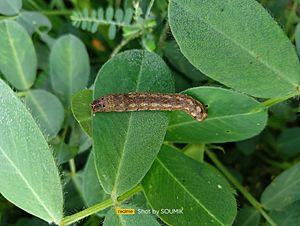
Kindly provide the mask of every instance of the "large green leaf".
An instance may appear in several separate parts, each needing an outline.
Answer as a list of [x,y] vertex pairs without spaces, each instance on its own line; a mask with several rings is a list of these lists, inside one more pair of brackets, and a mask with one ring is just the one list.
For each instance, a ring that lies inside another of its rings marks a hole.
[[20,10],[22,6],[22,0],[1,0],[0,3],[0,14],[9,15],[16,15]]
[[44,90],[34,90],[29,92],[25,99],[25,103],[31,113],[36,121],[47,140],[50,140],[56,136],[60,129],[62,125],[64,118],[64,109],[62,105],[56,96]]
[[298,59],[293,46],[280,28],[272,18],[262,6],[254,0],[241,0],[237,1],[229,0],[200,0],[196,1],[184,0],[170,0],[169,11],[169,19],[172,32],[182,52],[192,64],[208,76],[220,82],[237,90],[259,97],[270,98],[268,97],[282,96],[299,91],[300,75],[300,67]]
[[[159,211],[159,215],[161,219],[171,225],[187,225],[187,221],[191,225],[231,225],[236,215],[236,203],[232,189],[225,179],[221,176],[219,172],[206,163],[200,163],[190,158],[168,146],[163,146],[156,160],[148,173],[142,182],[145,194],[152,208]],[[182,210],[182,214],[173,212],[173,214],[163,214],[174,209]]]
[[20,100],[16,97],[11,89],[0,80],[0,163],[0,191],[3,196],[16,205],[26,211],[48,222],[52,222],[59,223],[63,215],[63,202],[62,187],[60,181],[58,170],[51,152],[40,130],[32,117]]
[[54,90],[58,93],[65,104],[69,105],[71,100],[72,95],[76,92],[86,87],[88,83],[90,70],[89,59],[87,51],[84,45],[81,40],[76,37],[72,35],[66,35],[59,38],[55,43],[50,54],[50,63],[49,61],[51,83]]
[[[95,160],[99,178],[106,192],[117,196],[127,191],[137,185],[149,169],[155,158],[159,150],[164,138],[168,122],[168,116],[166,112],[144,112],[102,113],[96,113],[92,120]],[[161,58],[157,55],[146,51],[132,50],[120,54],[113,58],[105,64],[99,72],[94,87],[94,99],[95,99],[107,94],[135,92],[172,92],[174,89],[174,84],[171,73]]]
[[[117,215],[115,209],[111,209],[106,216],[104,222],[103,226],[160,226],[160,225],[155,219],[152,215],[142,214],[138,214],[137,212],[133,215]],[[122,205],[121,208],[133,208],[129,205]]]
[[280,210],[284,208],[288,205],[300,199],[300,162],[289,169],[285,171],[275,178],[273,182],[266,188],[261,197],[261,201],[264,207],[269,210]]
[[193,88],[184,92],[203,102],[208,106],[208,118],[202,122],[198,122],[183,112],[179,111],[171,113],[171,118],[166,137],[166,140],[182,143],[216,143],[234,141],[243,140],[256,135],[265,127],[267,119],[267,112],[259,102],[248,96],[240,93],[225,89],[213,87],[201,87],[199,88]]
[[37,63],[37,59],[33,44],[28,34],[22,26],[15,22],[10,20],[5,20],[0,22],[0,69],[4,76],[12,85],[18,89],[23,90],[29,89],[33,85],[36,75]]
[[92,136],[91,127],[91,104],[92,100],[93,92],[94,91],[86,89],[78,92],[72,97],[71,108],[74,116],[82,128],[90,137]]

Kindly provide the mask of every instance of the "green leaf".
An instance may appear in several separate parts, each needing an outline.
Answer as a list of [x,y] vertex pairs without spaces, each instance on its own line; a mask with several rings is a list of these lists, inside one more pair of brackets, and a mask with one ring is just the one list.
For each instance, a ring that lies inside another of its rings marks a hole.
[[202,87],[198,88],[193,88],[183,92],[201,101],[208,106],[208,118],[202,122],[198,122],[185,113],[180,111],[172,112],[167,134],[166,136],[166,140],[174,142],[185,143],[217,143],[242,140],[255,136],[262,131],[266,124],[267,118],[267,112],[261,104],[254,99],[246,95],[226,89],[213,87]]
[[25,90],[30,88],[33,84],[36,77],[37,59],[33,44],[28,34],[22,26],[15,22],[10,20],[5,20],[0,22],[0,44],[1,42],[0,50],[0,69],[6,79],[15,87],[20,90]]
[[[99,178],[104,189],[108,193],[117,196],[127,191],[137,185],[149,169],[155,158],[159,150],[164,138],[168,121],[168,116],[166,112],[150,112],[143,111],[139,112],[124,112],[96,113],[92,120],[94,149],[95,159]],[[132,50],[120,54],[108,61],[99,72],[94,87],[94,99],[98,98],[104,95],[116,93],[141,92],[173,92],[174,86],[172,76],[167,66],[158,55],[144,51],[136,50]]]
[[115,38],[116,34],[116,26],[112,24],[109,26],[108,32],[108,36],[110,40],[113,40]]
[[57,144],[53,144],[53,148],[54,154],[56,158],[57,164],[61,165],[62,164],[67,162],[71,159],[75,157],[79,150],[78,151],[78,147],[69,145],[61,141],[61,142]]
[[[92,206],[110,198],[110,196],[104,192],[104,191],[101,185],[98,180],[97,175],[94,159],[94,157],[93,153],[90,153],[89,157],[84,170],[82,187],[83,197],[88,207]],[[107,209],[97,213],[98,216],[102,217],[107,213]]]
[[116,8],[115,17],[115,18],[117,22],[122,22],[124,14],[122,9],[118,8],[117,10]]
[[43,33],[47,33],[51,30],[52,26],[51,22],[50,21],[47,17],[40,13],[36,12],[23,11],[18,15],[17,20],[17,22],[21,24],[27,31],[30,34],[28,35],[32,35],[35,31],[36,32],[40,34]]
[[294,166],[283,172],[278,176],[274,180],[265,190],[262,195],[261,200],[264,207],[269,210],[280,210],[284,208],[288,205],[300,199],[300,192],[299,194],[300,186],[300,163],[294,165]]
[[300,224],[300,201],[297,201],[288,206],[280,211],[272,211],[271,210],[270,215],[272,218],[277,224],[277,225],[284,226],[299,226]]
[[74,93],[82,89],[86,88],[89,78],[90,71],[89,58],[86,48],[80,39],[72,35],[66,35],[59,38],[55,43],[50,54],[50,63],[49,61],[51,83],[53,88],[61,98],[66,105],[66,107],[70,104],[71,98]]
[[[217,170],[205,163],[200,163],[186,156],[172,148],[164,145],[159,153],[157,158],[142,183],[146,197],[153,209],[160,210],[159,216],[164,221],[171,225],[186,225],[187,221],[191,225],[231,225],[236,215],[236,202],[230,186]],[[163,214],[162,209],[167,210],[178,209],[184,212],[181,214]]]
[[260,215],[258,211],[252,207],[247,207],[240,209],[233,225],[236,226],[259,226],[260,220],[261,219]]
[[294,156],[300,153],[300,129],[299,127],[297,128],[290,128],[283,131],[280,135],[278,139],[278,145],[277,143],[278,149],[278,151],[285,156],[290,157]]
[[63,202],[62,187],[60,181],[58,170],[51,152],[40,130],[32,117],[20,100],[16,97],[11,89],[1,80],[0,83],[0,132],[0,181],[4,182],[0,184],[0,192],[4,197],[17,206],[31,214],[36,216],[48,222],[54,222],[58,224],[63,216]]
[[106,20],[111,21],[113,18],[114,13],[114,9],[110,6],[108,7],[107,8],[105,12],[105,14]]
[[175,41],[170,41],[165,43],[164,51],[164,55],[165,55],[167,59],[174,68],[183,74],[187,77],[195,81],[202,81],[207,79],[207,77],[203,74],[188,61],[182,53],[181,53],[177,44]]
[[199,69],[208,76],[224,84],[237,90],[254,96],[267,98],[272,97],[284,96],[292,93],[299,92],[300,74],[300,70],[299,61],[293,46],[284,33],[272,18],[262,6],[254,0],[241,0],[237,1],[227,0],[218,0],[210,1],[202,0],[198,1],[180,0],[170,0],[169,11],[169,21],[172,32],[182,52],[195,67]]
[[8,16],[15,15],[19,12],[22,7],[22,0],[1,0],[0,3],[0,14],[3,14]]
[[91,105],[93,97],[93,91],[91,90],[86,89],[80,91],[73,95],[72,100],[71,107],[73,114],[75,118],[82,128],[90,137],[92,136],[91,127]]
[[[121,215],[123,214],[118,215],[117,216],[116,211],[113,207],[107,214],[104,221],[104,226],[113,226],[111,225],[118,226],[160,226],[160,225],[155,219],[152,215],[142,214],[137,214],[137,212],[133,215],[125,215],[127,214]],[[129,205],[122,205],[121,208],[133,208]]]
[[47,140],[50,140],[56,136],[60,129],[62,125],[64,118],[64,109],[58,98],[54,95],[49,92],[42,90],[31,90],[25,98],[25,103],[27,107],[31,113],[33,117],[39,126],[44,135]]

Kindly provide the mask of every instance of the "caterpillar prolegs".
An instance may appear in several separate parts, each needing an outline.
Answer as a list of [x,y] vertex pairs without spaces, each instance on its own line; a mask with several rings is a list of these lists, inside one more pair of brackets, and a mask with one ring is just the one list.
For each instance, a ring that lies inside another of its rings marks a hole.
[[180,94],[150,93],[128,93],[124,94],[115,94],[107,95],[93,101],[92,105],[92,109],[94,113],[99,112],[116,112],[139,111],[143,111],[147,110],[152,111],[171,111],[180,110],[185,112],[191,116],[198,121],[204,121],[208,116],[207,111],[204,105],[200,102],[185,94]]

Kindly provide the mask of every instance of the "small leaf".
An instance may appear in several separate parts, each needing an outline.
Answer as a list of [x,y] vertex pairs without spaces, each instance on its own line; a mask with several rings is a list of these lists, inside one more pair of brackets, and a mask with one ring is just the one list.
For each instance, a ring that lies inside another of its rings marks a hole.
[[111,21],[113,19],[114,13],[114,9],[110,6],[108,7],[107,8],[105,14],[106,20]]
[[22,0],[1,0],[0,3],[0,14],[4,14],[5,15],[10,16],[18,14],[20,10],[22,7]]
[[71,102],[71,98],[74,93],[82,89],[86,88],[89,78],[90,68],[89,61],[89,57],[86,48],[80,39],[72,35],[66,35],[59,38],[55,43],[51,51],[50,56],[50,63],[49,61],[51,83],[54,90],[60,96],[64,103],[67,108]]
[[27,107],[36,121],[44,135],[47,140],[50,140],[56,136],[60,129],[62,125],[64,118],[64,109],[62,105],[56,96],[46,91],[42,90],[34,90],[29,92],[25,98],[25,103]]
[[112,40],[115,38],[116,34],[116,26],[112,24],[109,26],[108,35],[109,39]]
[[131,8],[127,8],[125,11],[124,19],[124,23],[128,25],[131,23],[133,15],[133,10]]
[[260,220],[261,219],[260,215],[258,211],[252,207],[247,207],[240,209],[233,225],[236,226],[259,226]]
[[99,20],[103,20],[104,18],[104,12],[103,8],[99,8],[97,14]]
[[[155,158],[163,141],[168,121],[168,117],[166,112],[122,112],[96,113],[92,120],[93,136],[93,148],[98,175],[104,190],[114,196],[118,196],[137,185],[149,169]],[[156,54],[138,50],[131,50],[119,54],[110,60],[101,68],[96,79],[94,89],[94,99],[98,98],[104,95],[116,93],[141,92],[173,92],[174,86],[172,76],[168,68],[162,59]]]
[[166,137],[166,140],[174,142],[185,143],[218,143],[242,140],[255,136],[263,130],[267,121],[267,111],[261,104],[254,99],[246,95],[226,89],[214,87],[200,87],[186,90],[185,93],[201,101],[208,106],[208,118],[202,122],[198,122],[185,113],[181,111],[172,112],[170,121]]
[[290,204],[299,200],[300,200],[300,192],[299,194],[300,186],[300,163],[297,163],[292,167],[286,170],[276,177],[272,183],[266,188],[261,197],[261,201],[264,207],[269,210],[281,210]]
[[17,18],[17,22],[23,26],[26,29],[29,34],[30,35],[31,35],[35,32],[40,33],[38,34],[42,33],[46,34],[47,33],[51,30],[52,26],[51,22],[50,21],[47,17],[40,13],[36,12],[22,11]]
[[164,52],[164,54],[171,65],[187,77],[195,81],[201,81],[209,79],[203,74],[189,62],[181,52],[176,42],[174,41],[170,41],[165,43]]
[[[236,202],[230,186],[217,170],[205,163],[200,163],[188,157],[168,146],[163,145],[156,160],[148,173],[142,182],[145,194],[152,208],[159,211],[159,217],[165,222],[171,225],[186,225],[187,221],[191,225],[210,225],[223,226],[232,224],[236,215]],[[182,210],[181,214],[170,213],[173,209]],[[168,212],[169,210],[169,214],[163,214]]]
[[[104,226],[128,226],[126,225],[135,226],[160,226],[160,225],[151,214],[140,214],[136,213],[132,215],[121,214],[117,215],[116,211],[113,207],[107,214],[104,221]],[[136,209],[129,205],[121,205],[120,209],[121,208],[125,208]]]
[[53,149],[56,158],[57,164],[61,165],[62,164],[67,162],[71,159],[75,157],[78,152],[78,147],[72,146],[67,144],[63,142],[61,142],[57,144],[52,145]]
[[37,59],[33,44],[28,34],[23,27],[16,22],[9,20],[5,20],[0,22],[0,41],[1,45],[0,52],[0,69],[6,79],[15,87],[20,90],[26,90],[30,88],[33,84],[36,77]]
[[282,154],[287,157],[292,157],[300,153],[300,129],[299,127],[297,128],[292,128],[284,130],[280,135],[278,139],[278,151]]
[[267,12],[256,0],[241,0],[237,1],[227,0],[202,1],[179,0],[170,0],[169,9],[169,21],[172,32],[182,52],[193,65],[208,76],[230,87],[253,96],[267,98],[285,96],[289,94],[299,92],[300,74],[300,64],[293,45],[284,33]]
[[0,163],[0,181],[4,182],[0,184],[0,192],[4,197],[17,206],[31,214],[36,216],[48,222],[59,223],[63,216],[63,200],[62,187],[60,182],[59,173],[53,157],[48,145],[34,120],[26,108],[9,87],[0,79]]
[[115,17],[116,21],[120,23],[122,22],[124,14],[122,9],[118,8],[117,10],[116,8]]
[[[110,197],[103,189],[98,179],[94,160],[94,156],[93,153],[90,153],[89,157],[84,170],[83,180],[82,187],[83,197],[87,206],[88,207],[92,206],[105,200],[110,198]],[[97,213],[98,216],[102,217],[107,213],[107,209]]]
[[91,90],[85,89],[87,90],[82,90],[73,95],[72,99],[71,108],[74,116],[77,121],[85,132],[91,137],[92,132],[91,131],[91,107],[93,91]]

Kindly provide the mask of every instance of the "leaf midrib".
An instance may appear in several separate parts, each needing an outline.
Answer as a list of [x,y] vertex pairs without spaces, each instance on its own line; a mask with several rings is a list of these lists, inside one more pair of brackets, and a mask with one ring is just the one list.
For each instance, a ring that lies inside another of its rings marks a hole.
[[[123,160],[125,156],[125,152],[127,148],[128,137],[129,137],[130,132],[129,132],[132,125],[131,121],[132,121],[133,112],[132,114],[131,112],[129,117],[128,124],[128,128],[127,126],[126,136],[123,148],[122,150],[120,159],[115,179],[114,184],[112,191],[112,193],[115,193],[118,187],[118,185],[121,169],[124,162]],[[135,91],[138,91],[140,79],[141,79],[143,64],[145,57],[144,51],[142,57],[142,58],[138,75],[137,80],[137,85]]]
[[24,86],[24,88],[27,88],[27,86],[31,85],[27,82],[26,77],[20,62],[19,58],[17,56],[17,52],[15,48],[14,43],[12,41],[12,37],[7,25],[7,23],[6,22],[5,27],[7,32],[9,44],[12,50],[12,54],[14,59],[16,63],[16,65],[15,63],[18,73],[19,71],[20,79],[21,81]]

